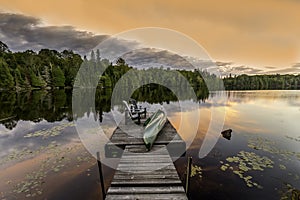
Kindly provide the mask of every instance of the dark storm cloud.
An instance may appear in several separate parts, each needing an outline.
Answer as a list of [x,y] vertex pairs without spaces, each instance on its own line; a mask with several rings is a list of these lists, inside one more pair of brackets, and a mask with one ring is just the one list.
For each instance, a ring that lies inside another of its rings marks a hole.
[[112,37],[108,37],[110,38],[102,42],[96,47],[95,46],[94,50],[99,49],[102,58],[105,58],[112,61],[112,62],[116,62],[116,60],[120,57],[124,57],[124,54],[130,53],[130,52],[134,51],[134,49],[140,48],[140,43],[134,40],[127,40],[120,38]]
[[141,68],[158,67],[162,66],[165,67],[170,67],[174,69],[185,69],[190,70],[194,69],[193,65],[190,63],[184,58],[177,54],[173,53],[169,51],[156,49],[152,48],[140,48],[142,49],[137,49],[127,53],[122,56],[129,65],[136,66]]
[[105,35],[96,35],[89,32],[76,30],[73,26],[44,26],[40,20],[36,18],[19,14],[5,13],[0,13],[0,40],[7,44],[11,50],[16,51],[23,51],[29,49],[35,50],[39,50],[43,48],[55,49],[59,51],[66,49],[71,49],[80,54],[85,54],[93,48],[100,42],[109,37]]

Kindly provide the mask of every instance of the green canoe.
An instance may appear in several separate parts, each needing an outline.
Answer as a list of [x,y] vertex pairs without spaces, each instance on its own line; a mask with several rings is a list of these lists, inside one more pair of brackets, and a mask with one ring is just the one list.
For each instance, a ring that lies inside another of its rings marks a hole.
[[167,120],[166,115],[163,111],[159,109],[159,110],[154,113],[151,117],[147,119],[145,126],[146,126],[144,132],[143,139],[145,144],[148,151],[150,150],[157,136],[160,131],[164,126]]

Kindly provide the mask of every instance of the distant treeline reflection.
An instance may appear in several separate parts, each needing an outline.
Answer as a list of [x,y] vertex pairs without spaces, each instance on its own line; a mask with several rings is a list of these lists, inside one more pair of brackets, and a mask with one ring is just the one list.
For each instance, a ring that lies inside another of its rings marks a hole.
[[[16,126],[17,122],[20,120],[25,120],[37,122],[44,120],[50,122],[59,121],[66,119],[70,121],[73,120],[73,114],[76,114],[77,117],[81,117],[88,112],[93,112],[90,110],[83,109],[76,112],[78,113],[72,113],[72,89],[62,89],[60,90],[37,90],[13,92],[0,92],[0,123],[4,125],[6,128],[11,129]],[[110,112],[111,108],[111,98],[113,90],[111,87],[103,88],[98,87],[96,90],[84,88],[80,90],[79,103],[83,102],[92,108],[93,104],[96,106],[94,111],[99,117],[100,121],[102,121],[102,116],[104,112]],[[149,84],[138,88],[140,89],[135,90],[131,97],[141,102],[158,103],[177,101],[179,100],[177,98],[171,90],[163,86],[155,84]],[[198,102],[203,101],[208,97],[208,92],[202,91],[198,89],[196,93]],[[93,102],[87,98],[91,93],[95,94],[95,102]],[[120,93],[117,98],[121,98],[125,94]],[[184,92],[187,91],[183,86],[180,91]],[[189,99],[189,94],[186,95],[187,99]]]

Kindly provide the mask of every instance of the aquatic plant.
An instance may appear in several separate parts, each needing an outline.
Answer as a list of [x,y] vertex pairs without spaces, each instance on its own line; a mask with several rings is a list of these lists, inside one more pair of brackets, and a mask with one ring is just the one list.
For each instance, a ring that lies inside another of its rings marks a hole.
[[268,153],[275,154],[280,156],[284,159],[290,161],[294,158],[298,159],[300,162],[300,152],[296,152],[285,149],[283,149],[279,148],[275,141],[272,141],[265,138],[259,137],[253,137],[248,140],[248,147],[249,147],[256,150],[261,150]]
[[192,165],[190,177],[193,177],[197,175],[200,177],[198,178],[202,178],[202,170],[201,166],[193,165]]
[[[56,141],[52,141],[49,145],[40,147],[38,150],[34,151],[27,149],[26,152],[32,151],[35,156],[37,156],[43,153],[44,154],[43,159],[39,161],[39,164],[36,169],[32,169],[32,171],[25,174],[23,178],[19,180],[7,180],[7,184],[12,185],[12,190],[8,193],[13,196],[18,195],[24,195],[25,198],[32,198],[43,194],[43,185],[46,181],[48,175],[58,173],[68,166],[75,164],[78,168],[81,164],[93,161],[93,157],[89,156],[88,151],[83,151],[83,147],[81,144],[63,145],[58,144]],[[17,159],[20,157],[15,157],[11,155],[8,157],[11,159]],[[16,155],[20,155],[20,152],[13,154]],[[69,156],[75,154],[76,156]]]
[[44,129],[40,130],[24,135],[24,138],[41,137],[44,139],[47,138],[57,136],[61,134],[63,129],[74,126],[74,123],[72,122],[68,122],[70,123],[63,123],[53,127],[49,129]]
[[253,187],[262,188],[262,186],[258,184],[258,183],[252,180],[253,177],[247,174],[247,172],[252,171],[263,171],[267,168],[273,168],[273,166],[274,162],[272,160],[265,156],[262,157],[252,152],[241,151],[235,156],[225,158],[228,163],[224,163],[223,161],[220,161],[221,164],[220,169],[223,171],[231,170],[231,171],[245,181],[246,185],[249,187]]

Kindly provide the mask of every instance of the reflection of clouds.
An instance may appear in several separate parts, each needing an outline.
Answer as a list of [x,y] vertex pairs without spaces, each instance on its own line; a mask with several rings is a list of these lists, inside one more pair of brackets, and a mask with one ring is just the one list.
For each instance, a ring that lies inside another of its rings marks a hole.
[[238,91],[236,92],[230,92],[231,94],[228,100],[229,105],[226,109],[226,124],[230,125],[232,129],[238,132],[245,133],[254,133],[258,134],[269,133],[275,134],[282,135],[282,132],[287,132],[290,134],[297,134],[298,130],[298,123],[296,119],[300,118],[300,114],[297,108],[299,108],[300,92],[298,91]]
[[228,101],[229,105],[233,103],[246,103],[259,101],[269,101],[267,102],[282,101],[287,102],[289,105],[299,107],[300,105],[300,91],[291,90],[287,91],[287,90],[276,91],[266,90],[268,91],[260,90],[258,91],[228,91],[226,92],[228,99]]
[[0,137],[1,139],[1,135],[7,135],[9,131],[10,130],[6,130],[8,129],[2,124],[0,124]]
[[[35,123],[31,121],[27,121],[19,120],[17,124],[12,130],[9,130],[2,125],[0,126],[3,127],[3,131],[0,132],[0,140],[3,137],[7,136],[11,136],[13,137],[20,132],[18,131],[21,130],[22,130],[26,132],[31,131],[34,127],[36,123]],[[44,120],[39,123],[45,123],[46,121]]]
[[15,150],[20,150],[26,147],[32,149],[32,150],[37,149],[42,146],[46,146],[52,141],[58,141],[61,143],[68,143],[74,139],[74,137],[78,137],[76,136],[74,127],[65,128],[59,136],[52,137],[47,139],[43,139],[42,137],[24,138],[26,134],[45,129],[45,130],[50,129],[55,126],[59,126],[60,124],[69,123],[65,120],[60,122],[50,123],[44,120],[40,122],[36,123],[31,121],[27,121],[19,120],[17,126],[12,130],[8,130],[1,132],[0,137],[0,144],[1,148],[0,157],[8,155],[10,151]]

